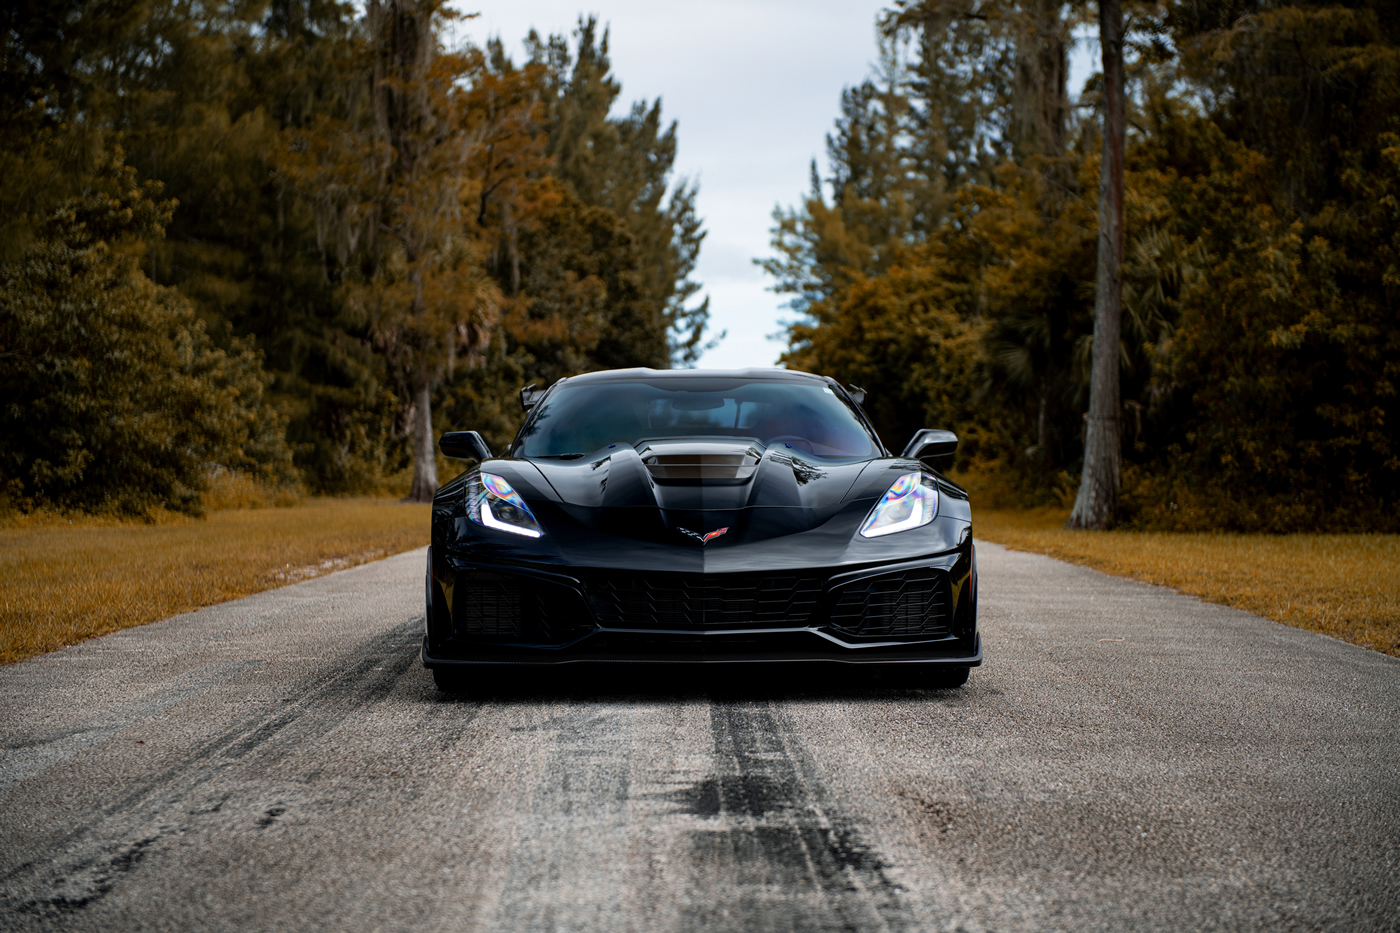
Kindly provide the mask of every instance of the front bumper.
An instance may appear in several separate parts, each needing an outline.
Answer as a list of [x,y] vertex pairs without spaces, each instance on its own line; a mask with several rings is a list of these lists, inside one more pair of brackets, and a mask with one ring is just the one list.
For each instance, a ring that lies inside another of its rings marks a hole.
[[633,662],[664,663],[792,662],[826,664],[908,664],[970,667],[982,664],[982,650],[976,627],[976,573],[971,541],[956,550],[900,563],[727,574],[668,573],[664,571],[619,572],[611,569],[544,567],[429,556],[427,623],[421,659],[428,668]]
[[901,644],[882,649],[866,645],[838,647],[822,633],[810,630],[794,630],[762,633],[692,632],[647,633],[600,631],[565,649],[479,647],[464,656],[435,656],[430,653],[428,637],[423,639],[422,659],[426,668],[534,667],[598,663],[700,664],[707,663],[774,663],[898,665],[973,667],[982,664],[981,635],[974,635],[970,649],[966,644]]

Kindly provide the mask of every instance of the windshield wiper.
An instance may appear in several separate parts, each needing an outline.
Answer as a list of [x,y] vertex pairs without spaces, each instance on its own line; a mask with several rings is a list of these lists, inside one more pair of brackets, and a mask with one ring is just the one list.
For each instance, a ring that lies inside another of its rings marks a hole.
[[580,459],[586,455],[582,453],[568,453],[557,455],[537,455],[531,459],[550,459],[571,460]]

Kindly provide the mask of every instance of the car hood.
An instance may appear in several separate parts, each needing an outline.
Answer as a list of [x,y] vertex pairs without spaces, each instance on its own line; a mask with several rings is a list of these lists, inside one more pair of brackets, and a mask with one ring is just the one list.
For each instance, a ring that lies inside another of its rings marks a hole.
[[587,529],[632,539],[674,543],[689,531],[704,536],[725,528],[711,540],[714,546],[726,547],[810,530],[822,526],[857,499],[878,497],[900,471],[919,468],[909,461],[890,459],[837,462],[818,460],[784,444],[766,447],[756,441],[706,438],[641,442],[634,447],[620,445],[577,460],[493,460],[481,468],[509,476],[532,505],[547,503]]
[[917,461],[894,457],[846,462],[818,461],[786,446],[706,439],[703,443],[619,446],[573,461],[496,458],[481,463],[479,469],[505,477],[524,499],[546,530],[540,539],[479,529],[467,517],[462,492],[468,473],[444,485],[435,501],[434,519],[456,530],[444,531],[443,544],[459,559],[579,568],[583,567],[734,572],[879,563],[941,553],[960,546],[971,529],[966,492],[939,477],[942,495],[937,520],[908,532],[871,539],[860,538],[856,530],[873,505],[899,475],[921,468]]

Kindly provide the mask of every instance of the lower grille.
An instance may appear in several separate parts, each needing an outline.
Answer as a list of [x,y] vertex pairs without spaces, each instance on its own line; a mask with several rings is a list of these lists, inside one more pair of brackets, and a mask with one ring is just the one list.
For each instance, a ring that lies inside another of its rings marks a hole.
[[748,625],[803,626],[814,616],[824,581],[821,577],[786,574],[601,574],[588,581],[589,602],[600,625],[617,628],[690,628],[701,629]]
[[702,631],[726,628],[803,627],[824,621],[833,631],[856,637],[914,636],[939,639],[951,635],[951,591],[946,571],[922,568],[867,577],[832,587],[823,600],[826,576],[775,572],[738,574],[591,572],[583,581],[587,598],[573,587],[536,577],[476,570],[457,576],[451,596],[454,637],[524,644],[554,645],[570,642],[599,625],[615,629],[658,629]]
[[945,638],[949,633],[951,601],[947,573],[938,570],[921,568],[902,572],[883,574],[852,582],[835,588],[829,622],[832,628],[853,636],[890,636],[913,635]]
[[579,593],[569,587],[535,578],[479,571],[459,576],[454,587],[453,612],[454,634],[460,637],[501,639],[507,641],[546,644],[567,642],[593,627]]

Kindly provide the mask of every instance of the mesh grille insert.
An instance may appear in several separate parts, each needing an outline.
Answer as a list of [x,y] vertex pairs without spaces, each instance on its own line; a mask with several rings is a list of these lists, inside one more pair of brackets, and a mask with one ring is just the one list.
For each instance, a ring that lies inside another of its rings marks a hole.
[[824,582],[823,578],[793,574],[620,574],[601,574],[589,581],[589,600],[600,625],[617,628],[710,628],[747,625],[804,626],[814,615]]
[[949,633],[951,603],[947,573],[938,570],[921,568],[860,579],[837,588],[830,616],[831,627],[847,634],[859,636],[887,636],[914,635],[945,638]]
[[454,588],[453,616],[455,633],[458,637],[487,638],[542,644],[559,643],[571,640],[592,626],[583,603],[577,592],[566,586],[530,577],[479,571],[460,576]]

